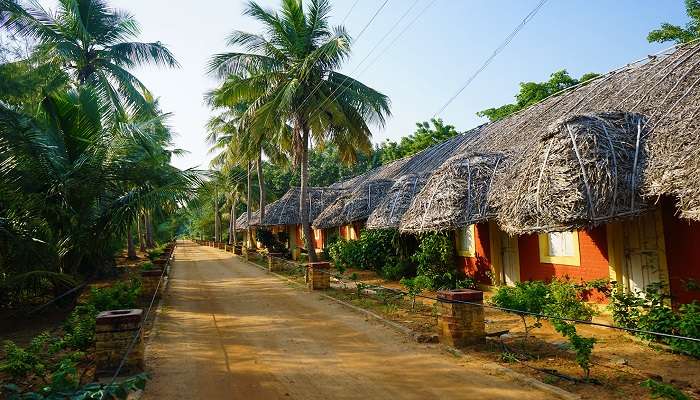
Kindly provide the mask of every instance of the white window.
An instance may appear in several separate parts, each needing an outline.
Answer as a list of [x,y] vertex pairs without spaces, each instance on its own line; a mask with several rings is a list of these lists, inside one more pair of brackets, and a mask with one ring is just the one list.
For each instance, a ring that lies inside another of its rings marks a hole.
[[579,266],[580,262],[579,241],[578,242],[579,234],[575,231],[568,231],[566,232],[552,232],[539,235],[540,262],[546,263]]

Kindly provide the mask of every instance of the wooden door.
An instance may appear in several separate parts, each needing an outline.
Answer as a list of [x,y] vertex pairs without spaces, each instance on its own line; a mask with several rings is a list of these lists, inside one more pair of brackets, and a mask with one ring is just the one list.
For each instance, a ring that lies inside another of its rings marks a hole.
[[500,234],[500,240],[502,268],[502,277],[501,281],[507,285],[511,286],[520,281],[519,266],[519,259],[518,240],[517,236],[513,236],[501,231]]
[[665,274],[665,257],[662,227],[658,220],[656,213],[648,213],[639,217],[622,222],[624,266],[623,264],[623,283],[626,290],[634,293],[639,292],[644,292],[649,284],[661,282]]

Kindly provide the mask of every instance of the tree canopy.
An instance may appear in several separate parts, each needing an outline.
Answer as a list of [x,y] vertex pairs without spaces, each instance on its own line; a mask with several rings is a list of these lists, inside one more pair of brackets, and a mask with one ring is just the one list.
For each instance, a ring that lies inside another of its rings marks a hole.
[[560,91],[587,81],[588,81],[600,75],[593,73],[587,73],[583,75],[578,79],[572,78],[566,70],[560,70],[550,75],[550,79],[544,82],[521,82],[519,93],[515,96],[516,102],[501,106],[487,109],[477,112],[477,116],[486,117],[491,121],[497,121],[540,101]]
[[683,43],[687,43],[700,37],[700,0],[685,0],[685,4],[686,12],[690,20],[684,27],[667,23],[662,23],[660,28],[649,32],[647,39],[650,42],[658,42],[660,43],[672,41],[678,44]]

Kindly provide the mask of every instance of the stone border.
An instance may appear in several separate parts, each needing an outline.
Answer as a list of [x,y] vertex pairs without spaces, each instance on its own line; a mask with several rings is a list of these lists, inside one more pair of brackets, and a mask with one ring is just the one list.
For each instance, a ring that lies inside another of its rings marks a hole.
[[[555,386],[540,381],[493,362],[484,360],[481,364],[481,367],[496,376],[501,375],[506,376],[523,385],[530,386],[547,393],[560,399],[569,400],[581,400],[580,395],[575,394]],[[372,318],[386,326],[406,336],[413,341],[419,334],[415,331],[407,327],[387,319],[373,312],[354,305],[320,292],[313,292],[322,297],[333,301],[359,313],[364,314]],[[300,287],[305,287],[307,286],[274,272],[267,271],[262,267],[252,262],[241,259],[242,262],[249,264],[281,279]],[[462,358],[469,358],[466,354],[460,350],[446,345],[440,345],[449,352]]]

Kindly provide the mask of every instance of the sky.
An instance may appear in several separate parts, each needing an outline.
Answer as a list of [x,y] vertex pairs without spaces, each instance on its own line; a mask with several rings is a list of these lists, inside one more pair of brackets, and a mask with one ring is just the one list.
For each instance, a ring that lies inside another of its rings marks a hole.
[[[391,100],[391,116],[384,127],[372,127],[374,143],[388,139],[396,140],[413,132],[416,122],[430,120],[537,4],[540,0],[389,0],[370,25],[366,26],[385,0],[333,0],[332,25],[343,24],[354,38],[352,55],[341,71],[386,94]],[[648,44],[646,34],[664,22],[684,25],[687,21],[682,0],[549,0],[511,42],[471,84],[438,117],[464,131],[486,121],[476,116],[477,111],[512,102],[521,81],[545,81],[551,73],[566,68],[575,78],[587,72],[603,73],[671,46],[671,44]],[[206,121],[212,114],[203,101],[203,94],[217,85],[216,80],[206,76],[206,62],[214,54],[227,51],[225,39],[232,30],[260,33],[261,27],[249,17],[241,15],[247,2],[240,0],[110,0],[112,7],[131,11],[143,28],[139,41],[160,41],[167,45],[181,64],[180,69],[142,68],[134,72],[159,99],[164,111],[173,113],[170,123],[177,135],[174,145],[189,152],[172,163],[179,168],[206,167],[211,158],[204,139]],[[279,7],[280,0],[259,0],[260,4],[272,8]],[[44,0],[43,4],[52,7],[56,0]]]

